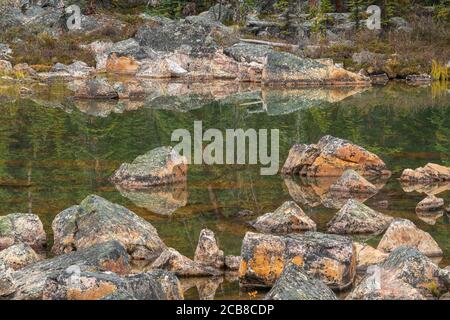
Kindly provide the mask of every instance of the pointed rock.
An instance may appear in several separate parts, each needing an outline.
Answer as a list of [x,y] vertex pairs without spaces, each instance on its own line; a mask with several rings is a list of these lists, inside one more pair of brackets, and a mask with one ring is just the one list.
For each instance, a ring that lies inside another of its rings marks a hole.
[[431,195],[420,201],[416,207],[416,212],[431,212],[442,211],[444,208],[444,200],[433,195]]
[[413,222],[405,219],[395,219],[390,225],[380,242],[377,249],[386,252],[390,252],[401,246],[409,246],[415,248],[428,257],[439,257],[443,255],[443,252],[435,240],[431,236],[431,235],[417,228]]
[[357,173],[356,171],[352,170],[346,170],[342,175],[335,183],[330,186],[330,192],[335,193],[355,193],[370,194],[374,194],[378,191],[376,187],[364,178]]
[[286,234],[304,231],[316,231],[316,223],[304,213],[304,212],[294,201],[288,201],[273,212],[266,214],[249,223],[257,230],[264,233],[281,234]]
[[214,232],[208,229],[203,229],[200,233],[198,244],[195,253],[194,261],[204,266],[219,269],[223,269],[225,265],[225,259],[224,254],[222,250],[220,250],[215,237]]
[[406,169],[404,170],[400,179],[402,182],[417,183],[428,183],[435,182],[450,181],[450,168],[438,164],[428,163],[425,167],[421,167],[414,170],[410,169]]
[[327,225],[329,233],[344,234],[357,234],[374,233],[378,234],[383,232],[393,220],[393,218],[380,213],[353,199],[349,199],[346,203]]

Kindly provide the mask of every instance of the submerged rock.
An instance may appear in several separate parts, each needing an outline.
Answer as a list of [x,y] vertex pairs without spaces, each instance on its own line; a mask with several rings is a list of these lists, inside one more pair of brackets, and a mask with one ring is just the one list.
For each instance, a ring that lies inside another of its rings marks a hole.
[[188,169],[186,157],[179,155],[178,152],[171,147],[161,147],[152,150],[145,154],[136,158],[132,163],[123,163],[120,167],[110,178],[115,184],[131,188],[142,188],[151,186],[168,184],[180,182],[185,182],[187,178],[187,171]]
[[215,237],[214,232],[208,229],[203,229],[200,233],[198,244],[195,253],[194,261],[204,266],[219,269],[223,269],[225,265],[225,261],[224,252],[220,250]]
[[293,262],[285,266],[281,275],[267,295],[265,296],[265,300],[337,300],[336,296],[330,288],[321,281],[312,277],[305,272],[302,267]]
[[312,177],[322,177],[341,176],[346,170],[351,169],[363,176],[390,175],[384,162],[376,155],[346,140],[329,136],[325,136],[316,144],[306,145],[304,144],[296,145],[291,148],[289,155],[281,171],[284,175],[296,175]]
[[416,207],[416,212],[431,212],[442,211],[444,208],[444,200],[433,195],[431,195],[420,201]]
[[83,267],[92,271],[109,271],[121,274],[126,274],[130,271],[129,257],[126,251],[120,243],[116,241],[110,241],[103,243],[97,244],[91,247],[38,262],[16,271],[13,275],[13,279],[16,285],[16,289],[12,298],[18,300],[38,300],[43,298],[42,296],[46,280],[50,277],[65,270],[73,265],[78,265]]
[[253,221],[249,223],[257,230],[264,233],[281,234],[286,234],[304,231],[316,231],[316,223],[306,215],[302,209],[293,201],[287,201],[273,212],[267,213]]
[[350,169],[345,171],[342,175],[335,183],[330,186],[330,191],[334,193],[344,193],[353,194],[357,193],[370,194],[374,194],[379,190],[375,186],[368,181],[357,173],[356,171]]
[[36,253],[29,245],[22,243],[17,244],[13,245],[4,250],[0,251],[0,263],[4,262],[3,263],[14,270],[17,270],[36,262],[40,260],[40,257]]
[[390,252],[401,246],[409,246],[415,248],[425,255],[431,257],[439,257],[443,255],[443,253],[439,246],[430,234],[419,229],[411,221],[404,219],[395,219],[390,225],[378,245],[378,250],[381,250],[385,252]]
[[354,245],[356,250],[357,262],[356,262],[358,270],[365,270],[367,267],[378,264],[384,261],[388,256],[388,254],[372,247],[364,243],[355,242]]
[[47,238],[42,223],[37,215],[31,214],[15,213],[0,217],[0,251],[14,244],[21,243],[27,244],[36,250],[41,250],[45,247]]
[[303,234],[292,234],[284,236],[278,236],[248,232],[244,238],[241,253],[242,261],[239,273],[241,286],[250,288],[255,287],[271,287],[279,277],[285,265],[292,260],[304,269],[306,273],[317,278],[333,289],[344,289],[352,284],[355,275],[356,265],[355,249],[353,246],[351,238],[314,232],[307,232]]
[[417,183],[428,183],[435,182],[450,181],[450,168],[436,164],[428,163],[425,167],[421,167],[414,170],[410,169],[406,169],[404,170],[400,179],[402,182]]
[[402,246],[394,250],[383,263],[368,270],[365,276],[349,295],[346,299],[351,300],[423,300],[436,298],[440,291],[446,289],[440,278],[440,269],[428,258],[414,248]]
[[327,225],[328,227],[328,232],[340,234],[356,234],[373,233],[378,234],[383,232],[393,220],[393,218],[380,213],[353,199],[349,199],[345,205],[340,210]]
[[60,254],[82,249],[103,242],[111,240],[116,240],[122,244],[134,259],[153,261],[165,250],[166,246],[158,235],[157,231],[151,224],[124,207],[110,202],[96,195],[90,195],[83,200],[79,205],[71,207],[63,211],[56,216],[52,224],[52,228],[54,233],[54,244],[52,250],[55,254]]

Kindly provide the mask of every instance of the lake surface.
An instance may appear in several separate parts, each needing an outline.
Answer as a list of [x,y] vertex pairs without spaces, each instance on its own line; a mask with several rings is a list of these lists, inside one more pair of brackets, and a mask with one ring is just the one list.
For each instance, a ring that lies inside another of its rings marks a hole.
[[[317,224],[321,232],[339,207],[324,200],[329,180],[304,181],[284,179],[280,176],[261,176],[258,165],[223,166],[190,165],[187,186],[164,187],[144,192],[121,191],[108,181],[109,176],[124,162],[130,162],[136,157],[158,146],[171,145],[171,133],[178,128],[193,131],[194,120],[202,120],[204,129],[217,128],[223,132],[227,129],[280,129],[280,166],[284,163],[291,146],[296,143],[314,143],[327,134],[347,139],[379,155],[394,173],[379,193],[365,202],[369,206],[388,215],[410,219],[420,228],[430,233],[445,252],[440,264],[445,267],[450,261],[450,225],[448,216],[420,217],[415,214],[416,204],[425,197],[423,190],[404,190],[397,179],[404,168],[415,168],[431,162],[450,166],[450,92],[447,86],[414,87],[398,84],[366,89],[325,89],[267,90],[248,85],[219,83],[195,85],[173,84],[156,84],[145,99],[116,102],[78,101],[67,99],[68,91],[60,84],[47,88],[35,88],[37,95],[26,97],[18,95],[18,88],[0,84],[0,216],[15,212],[31,212],[40,216],[51,240],[51,222],[60,211],[81,201],[89,194],[96,194],[128,208],[152,223],[166,243],[189,257],[193,257],[200,229],[207,227],[213,230],[226,254],[239,254],[243,235],[250,230],[246,223],[250,218],[239,217],[237,213],[243,209],[252,210],[258,215],[274,210],[285,201],[294,199]],[[185,280],[183,284],[187,289],[186,298],[212,298],[217,287],[215,298],[249,299],[249,294],[239,291],[238,283],[231,278],[224,279]],[[450,203],[450,185],[436,186],[431,190]],[[366,239],[375,247],[380,237]]]

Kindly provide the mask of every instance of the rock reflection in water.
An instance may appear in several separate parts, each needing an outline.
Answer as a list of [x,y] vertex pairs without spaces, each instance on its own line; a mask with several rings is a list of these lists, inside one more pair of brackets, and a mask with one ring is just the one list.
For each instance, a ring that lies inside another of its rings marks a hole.
[[161,186],[144,189],[126,189],[116,184],[116,189],[120,192],[122,196],[132,201],[136,206],[144,208],[156,214],[167,216],[171,215],[180,208],[186,206],[188,202],[187,183],[179,183],[175,184]]
[[221,286],[226,283],[231,283],[238,282],[238,273],[227,273],[223,276],[217,277],[190,278],[180,278],[181,287],[186,299],[191,298],[191,296],[195,296],[195,293],[191,291],[196,289],[199,300],[214,300],[216,296],[217,291],[220,290]]
[[418,212],[416,213],[419,219],[430,225],[435,225],[438,219],[442,218],[444,214],[444,211],[439,211],[435,212]]
[[401,184],[404,192],[410,193],[413,192],[423,193],[429,195],[436,195],[444,192],[448,190],[450,190],[450,182],[439,182],[426,184],[416,183],[408,183],[402,182]]

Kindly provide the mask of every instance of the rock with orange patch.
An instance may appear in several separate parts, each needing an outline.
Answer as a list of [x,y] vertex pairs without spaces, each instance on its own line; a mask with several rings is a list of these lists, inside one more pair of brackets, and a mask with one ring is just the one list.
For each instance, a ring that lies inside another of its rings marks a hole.
[[364,243],[355,242],[354,245],[356,250],[357,260],[357,270],[365,270],[369,266],[381,263],[388,257],[388,254],[374,248]]
[[291,260],[296,264],[304,268],[309,275],[316,277],[332,288],[343,289],[352,284],[355,275],[356,261],[355,251],[350,237],[323,234],[316,232],[307,232],[303,234],[292,234],[284,236],[278,236],[248,232],[244,238],[241,252],[242,260],[240,271],[240,286],[245,287],[271,287],[279,277],[285,265]]
[[304,144],[292,146],[287,159],[281,171],[285,175],[296,175],[312,177],[322,177],[341,176],[346,170],[351,169],[363,176],[371,176],[390,175],[390,172],[383,161],[376,155],[346,140],[333,137],[328,135],[321,138],[317,144],[306,145]]
[[112,53],[108,58],[106,62],[106,71],[111,73],[126,74],[135,74],[138,70],[140,66],[138,62],[131,57],[123,56],[119,57],[114,53]]
[[[19,300],[39,300],[43,298],[43,292],[45,284],[48,278],[60,273],[64,271],[71,266],[76,265],[80,266],[82,270],[95,272],[100,271],[109,271],[124,275],[130,271],[129,257],[123,246],[118,241],[111,241],[109,242],[101,243],[85,249],[55,257],[51,259],[40,261],[20,269],[13,273],[13,279],[16,286],[16,290],[12,298]],[[108,291],[105,287],[100,288]]]

